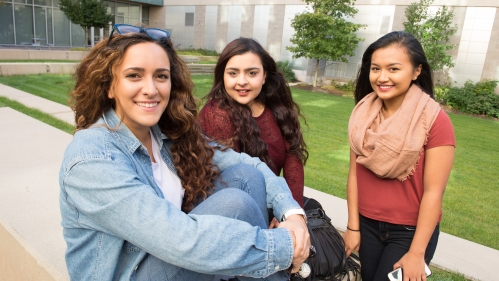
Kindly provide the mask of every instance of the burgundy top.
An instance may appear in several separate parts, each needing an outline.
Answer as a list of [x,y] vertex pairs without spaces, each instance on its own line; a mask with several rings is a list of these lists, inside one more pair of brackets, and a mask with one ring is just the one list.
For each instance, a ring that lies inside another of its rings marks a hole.
[[[281,134],[275,118],[270,110],[265,108],[262,114],[258,117],[254,117],[260,129],[260,138],[267,144],[269,157],[274,164],[271,168],[275,174],[279,176],[282,170],[285,179],[292,193],[294,199],[303,207],[304,175],[303,163],[295,156],[286,152],[286,148],[289,148],[289,144],[284,140]],[[235,129],[227,112],[219,108],[216,101],[210,100],[205,105],[200,112],[199,117],[200,124],[205,134],[217,140],[228,142],[233,136]],[[239,142],[233,144],[233,149],[238,152],[241,152]]]
[[[356,169],[358,192],[358,200],[359,212],[364,216],[372,219],[396,224],[416,226],[418,218],[420,205],[424,190],[424,173],[425,151],[432,148],[442,146],[455,146],[455,138],[452,124],[447,114],[441,110],[432,126],[430,130],[428,139],[414,172],[409,178],[402,182],[397,179],[391,179],[381,178],[360,164],[356,163]],[[439,222],[441,218],[441,211],[440,213]]]

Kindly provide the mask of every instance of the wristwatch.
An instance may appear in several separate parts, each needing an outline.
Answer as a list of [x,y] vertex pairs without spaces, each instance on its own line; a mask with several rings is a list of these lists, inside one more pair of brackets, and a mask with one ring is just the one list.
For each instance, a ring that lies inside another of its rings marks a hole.
[[307,218],[304,210],[302,209],[292,209],[287,211],[282,215],[281,222],[286,220],[289,216],[293,215],[298,214],[302,216],[303,216],[305,222],[307,225]]

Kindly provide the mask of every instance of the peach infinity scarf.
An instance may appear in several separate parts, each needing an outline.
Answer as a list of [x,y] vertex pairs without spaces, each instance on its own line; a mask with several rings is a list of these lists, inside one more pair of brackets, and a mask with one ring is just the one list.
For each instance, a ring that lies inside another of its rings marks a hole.
[[354,108],[349,121],[348,130],[350,145],[357,157],[357,162],[373,172],[381,178],[397,179],[403,181],[412,175],[428,138],[429,132],[440,110],[440,105],[418,87],[413,84],[409,89],[400,108],[389,118],[385,119],[381,113],[383,101],[373,92],[364,97]]

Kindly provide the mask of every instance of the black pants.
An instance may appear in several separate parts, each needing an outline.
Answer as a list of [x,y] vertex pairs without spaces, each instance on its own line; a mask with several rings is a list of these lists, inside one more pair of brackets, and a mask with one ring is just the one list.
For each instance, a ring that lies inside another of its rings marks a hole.
[[[361,264],[361,273],[363,281],[384,281],[388,280],[387,274],[393,270],[393,265],[405,255],[408,251],[412,242],[415,233],[416,227],[412,226],[398,225],[370,219],[360,215],[361,244],[359,252]],[[429,264],[435,252],[438,240],[439,232],[439,225],[437,225],[432,235],[425,252],[425,262]]]

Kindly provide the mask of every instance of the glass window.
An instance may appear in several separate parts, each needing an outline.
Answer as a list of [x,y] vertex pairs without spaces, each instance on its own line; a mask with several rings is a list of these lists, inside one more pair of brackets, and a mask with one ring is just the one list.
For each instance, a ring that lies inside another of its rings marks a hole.
[[115,17],[116,19],[116,23],[120,23],[129,24],[129,5],[125,3],[118,3],[120,2],[116,3],[116,13]]
[[134,5],[130,4],[129,8],[130,20],[130,24],[135,25],[140,25],[140,6],[138,5]]
[[0,44],[15,44],[14,35],[14,29],[12,11],[12,4],[3,3],[5,4],[1,5],[0,6],[0,26],[2,27],[0,30]]
[[115,2],[108,1],[104,1],[104,3],[107,7],[107,12],[112,15],[114,16],[115,14]]
[[85,30],[79,25],[72,23],[71,24],[71,35],[72,39],[71,44],[73,46],[81,46],[90,45],[90,32],[88,32],[87,37],[87,41],[85,44]]
[[15,7],[14,12],[16,31],[16,38],[17,44],[29,44],[33,43],[34,34],[33,29],[33,6],[20,5],[16,4]]
[[24,0],[14,0],[14,3],[20,3],[24,4],[27,2]]
[[58,9],[54,9],[53,11],[54,29],[55,45],[58,46],[70,46],[70,26],[69,21],[62,11]]
[[45,6],[52,6],[51,0],[34,0],[34,4],[36,5]]
[[59,7],[59,0],[53,0],[53,7]]
[[194,26],[194,13],[185,13],[185,26]]
[[143,6],[142,7],[142,15],[141,13],[142,19],[142,24],[145,26],[149,26],[149,7]]
[[43,44],[41,45],[47,44],[47,34],[46,29],[47,27],[46,22],[46,18],[45,7],[41,7],[35,6],[34,8],[35,14],[34,12],[35,20],[35,32],[34,41],[36,41],[36,43]]
[[47,19],[47,43],[53,45],[53,30],[52,19],[53,21],[52,12],[52,8],[48,8],[46,9]]

